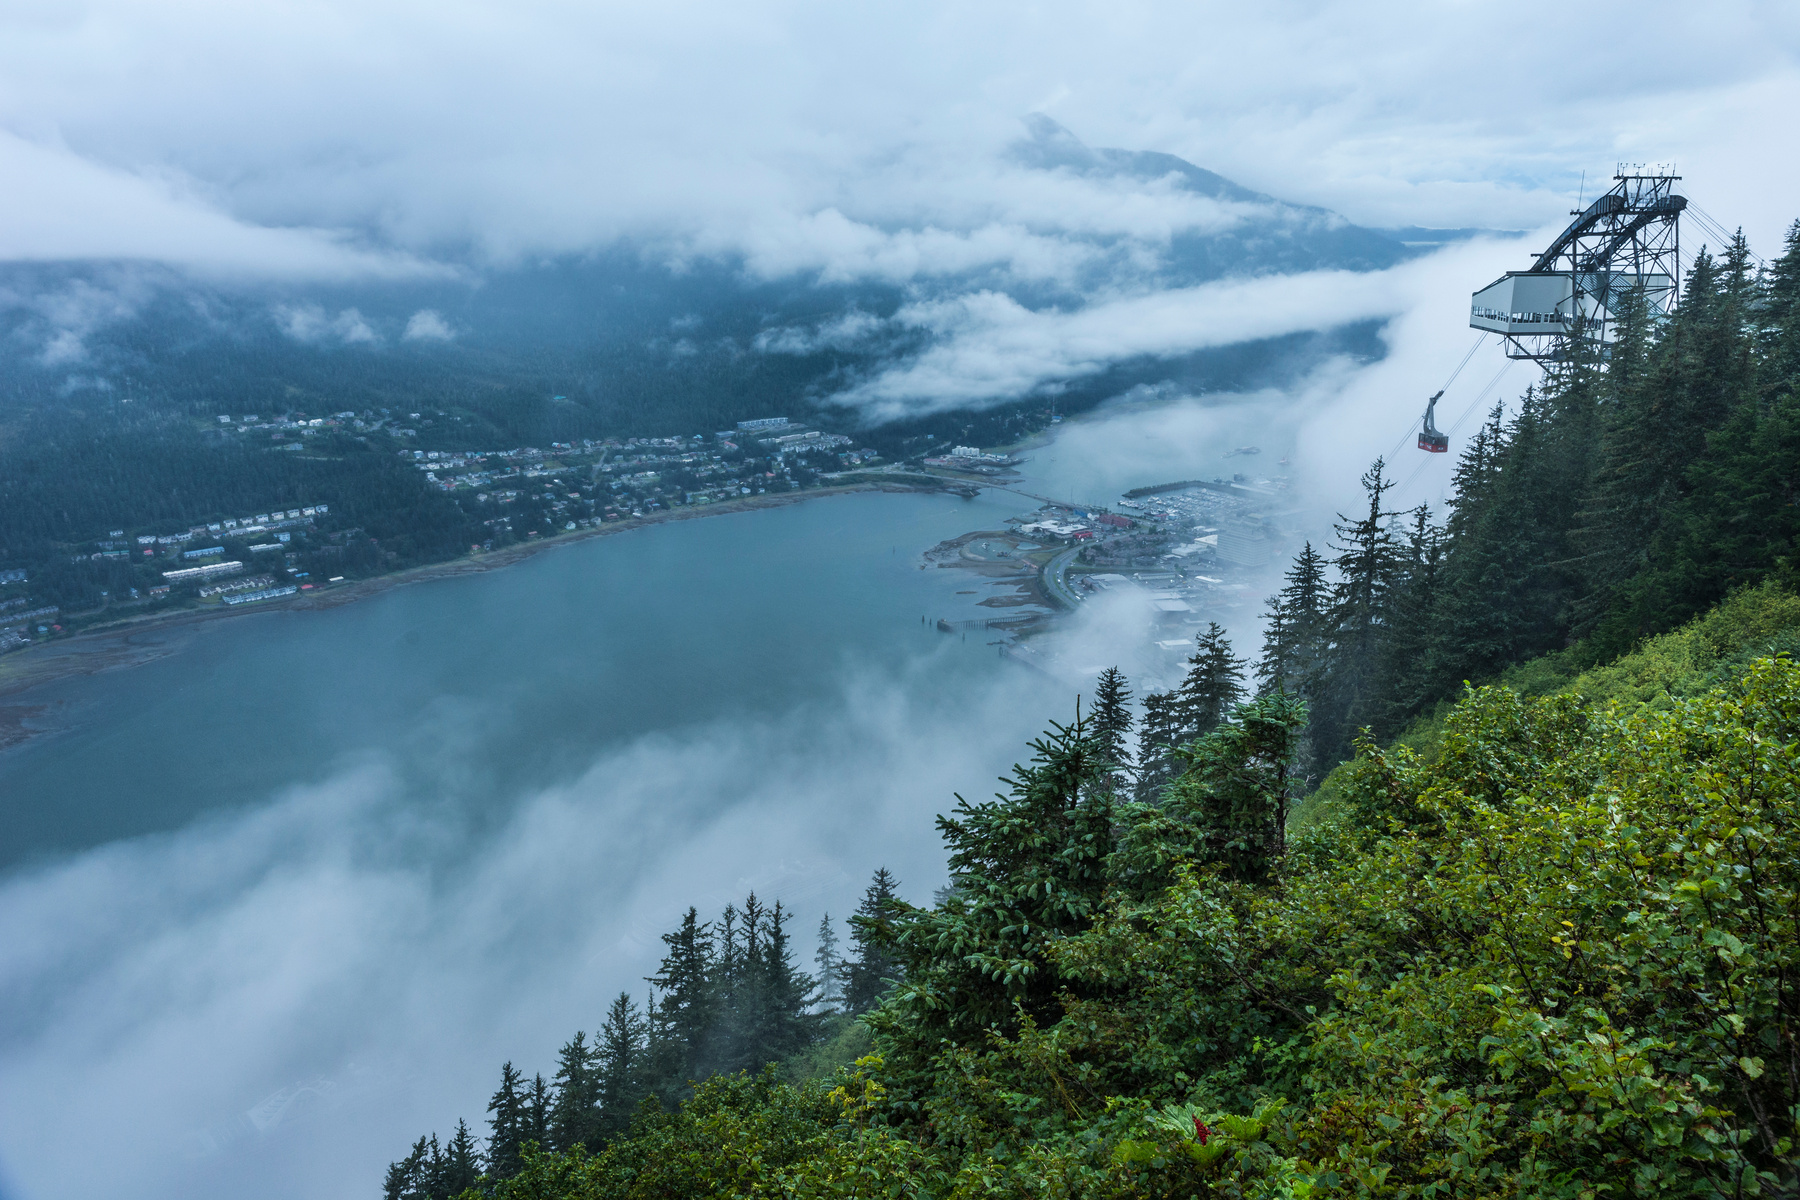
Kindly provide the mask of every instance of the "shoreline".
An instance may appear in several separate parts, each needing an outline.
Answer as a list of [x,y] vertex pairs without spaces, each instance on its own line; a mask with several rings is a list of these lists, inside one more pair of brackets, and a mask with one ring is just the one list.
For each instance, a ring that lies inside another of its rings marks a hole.
[[916,483],[918,476],[886,482],[869,478],[852,484],[740,498],[707,505],[677,509],[514,545],[474,557],[418,566],[271,603],[235,608],[188,609],[125,618],[79,632],[72,637],[35,646],[0,659],[0,754],[48,729],[27,728],[26,722],[48,707],[43,704],[3,703],[21,694],[64,679],[139,666],[179,651],[182,631],[192,631],[204,623],[277,611],[318,611],[360,601],[400,587],[502,569],[550,549],[666,523],[782,507],[820,498],[865,492],[930,493],[948,490]]

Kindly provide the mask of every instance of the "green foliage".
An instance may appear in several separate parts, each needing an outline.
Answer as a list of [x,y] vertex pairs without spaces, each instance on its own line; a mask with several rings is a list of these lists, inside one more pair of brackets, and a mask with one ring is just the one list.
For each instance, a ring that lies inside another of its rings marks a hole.
[[[1385,510],[1382,463],[1365,476],[1368,515],[1340,522],[1333,584],[1310,548],[1273,602],[1259,697],[1190,728],[1200,686],[1144,698],[1136,803],[1116,795],[1123,724],[1053,726],[997,797],[938,820],[950,852],[951,886],[922,908],[874,886],[852,926],[865,963],[885,954],[879,1003],[828,1052],[788,1056],[787,1074],[715,1074],[671,1111],[651,1101],[596,1154],[519,1146],[511,1177],[482,1180],[483,1193],[511,1197],[1419,1197],[1791,1197],[1800,1185],[1800,669],[1785,655],[1800,639],[1791,490],[1800,224],[1768,278],[1752,277],[1741,241],[1695,268],[1681,312],[1659,327],[1631,308],[1610,363],[1561,363],[1508,423],[1498,408],[1461,458],[1456,501],[1442,530],[1416,511],[1408,531]],[[693,915],[668,941],[652,1048],[690,1068],[730,1060],[693,1056],[738,1000],[713,982],[742,952],[731,913],[719,931]],[[426,1197],[450,1157],[428,1138],[389,1172],[389,1194]],[[510,1070],[496,1105],[516,1142],[556,1109]],[[1294,822],[1286,819],[1296,780],[1354,750]],[[1237,685],[1228,646],[1195,656],[1219,699]],[[821,1080],[861,1036],[875,1052]]]
[[1189,670],[1177,694],[1176,706],[1181,726],[1180,742],[1188,742],[1209,732],[1229,715],[1243,695],[1243,661],[1236,657],[1222,627],[1215,622],[1209,622],[1207,628],[1198,634],[1196,653],[1188,659]]
[[[777,1071],[714,1076],[672,1112],[652,1103],[598,1152],[522,1150],[514,1176],[481,1180],[481,1194],[526,1200],[661,1197],[1287,1197],[1775,1197],[1791,1194],[1800,1160],[1800,854],[1800,666],[1762,656],[1706,692],[1639,704],[1626,690],[1602,705],[1573,692],[1534,698],[1500,686],[1471,690],[1446,716],[1436,758],[1366,743],[1336,778],[1337,804],[1302,830],[1242,854],[1281,812],[1303,710],[1280,691],[1249,704],[1183,755],[1189,766],[1158,807],[1116,800],[1086,729],[1053,727],[1005,795],[942,819],[957,884],[930,910],[890,903],[881,928],[906,965],[906,978],[867,1019],[876,1052],[828,1079],[782,1084]],[[1766,632],[1796,602],[1774,591],[1740,597],[1709,631]],[[428,1139],[389,1174],[392,1187],[446,1159]],[[1722,636],[1702,674],[1737,653]]]
[[[1541,696],[1567,692],[1591,701],[1665,706],[1676,698],[1695,696],[1741,673],[1754,658],[1785,652],[1800,655],[1800,596],[1773,581],[1738,592],[1678,630],[1646,640],[1635,650],[1611,662],[1593,667],[1589,650],[1582,646],[1530,660],[1504,671],[1498,682],[1524,696]],[[1406,728],[1395,740],[1430,761],[1440,752],[1449,704],[1444,702]],[[1296,820],[1305,822],[1340,803],[1341,779],[1358,767],[1347,763],[1328,775],[1304,804]]]

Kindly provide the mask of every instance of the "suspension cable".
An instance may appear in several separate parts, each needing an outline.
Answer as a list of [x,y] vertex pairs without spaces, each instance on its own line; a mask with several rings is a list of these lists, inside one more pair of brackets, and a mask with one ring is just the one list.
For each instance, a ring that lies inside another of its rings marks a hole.
[[[1476,395],[1455,422],[1446,432],[1446,436],[1453,435],[1468,419],[1485,399],[1498,385],[1503,377],[1510,371],[1515,361],[1509,358],[1482,389]],[[1405,493],[1433,460],[1428,456],[1416,466],[1414,470],[1395,490],[1397,496]]]
[[[1464,357],[1446,381],[1440,392],[1447,391],[1489,335],[1484,330],[1478,336]],[[1412,438],[1420,426],[1423,419],[1422,413],[1409,427],[1407,431],[1388,453],[1387,457],[1390,461],[1397,456],[1408,440]]]

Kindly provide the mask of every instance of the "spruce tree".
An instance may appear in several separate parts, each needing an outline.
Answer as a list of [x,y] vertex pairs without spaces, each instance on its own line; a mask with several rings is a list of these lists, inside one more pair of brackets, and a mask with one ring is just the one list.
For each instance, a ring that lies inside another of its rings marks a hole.
[[464,1120],[459,1119],[455,1133],[445,1148],[440,1184],[442,1190],[439,1194],[446,1200],[454,1200],[477,1184],[481,1171],[480,1154],[474,1137]]
[[628,1128],[633,1113],[648,1091],[644,1077],[648,1047],[649,1027],[629,995],[622,991],[611,1005],[597,1039],[595,1070],[599,1111],[596,1129],[600,1138],[615,1136]]
[[814,958],[818,971],[819,989],[818,1004],[825,1013],[836,1013],[843,1001],[841,974],[842,960],[838,953],[839,940],[827,911],[821,919],[817,935],[818,948]]
[[756,1006],[755,981],[746,965],[754,951],[761,914],[760,906],[752,893],[746,913],[729,903],[714,926],[714,947],[708,985],[708,1022],[692,1047],[690,1074],[696,1081],[720,1072],[732,1072],[746,1068],[745,1049]]
[[1385,735],[1398,730],[1436,696],[1429,668],[1432,652],[1442,635],[1436,624],[1440,614],[1444,531],[1432,522],[1429,506],[1422,504],[1414,509],[1400,553],[1400,563],[1392,593],[1390,631],[1385,650],[1386,660],[1382,688],[1386,703],[1376,728]]
[[[1708,434],[1728,423],[1754,383],[1753,337],[1746,336],[1753,290],[1748,274],[1748,250],[1737,237],[1721,262],[1701,249],[1688,276],[1681,304],[1667,321],[1652,353],[1650,367],[1610,425],[1625,449],[1613,448],[1604,455],[1597,474],[1611,495],[1633,494],[1636,520],[1624,523],[1598,552],[1625,556],[1624,578],[1636,582],[1628,596],[1621,582],[1604,614],[1590,626],[1597,653],[1618,654],[1646,634],[1661,632],[1687,614],[1676,612],[1663,577],[1674,565],[1667,557],[1668,547],[1680,537],[1679,528],[1665,529],[1692,489],[1690,473],[1709,446]],[[1603,502],[1588,506],[1603,511]]]
[[[1322,686],[1328,627],[1329,586],[1326,576],[1326,561],[1308,540],[1285,575],[1283,588],[1267,601],[1263,650],[1255,669],[1258,696],[1290,695],[1310,707]],[[1310,725],[1297,734],[1297,758],[1302,775],[1315,776],[1322,773],[1312,748]]]
[[1266,881],[1285,855],[1287,812],[1292,800],[1301,733],[1306,719],[1304,702],[1287,692],[1276,692],[1238,706],[1231,721],[1223,722],[1193,744],[1185,756],[1189,768],[1166,792],[1164,807],[1195,831],[1197,859],[1221,864],[1231,876],[1253,883]]
[[1136,798],[1142,802],[1154,802],[1161,791],[1177,773],[1174,750],[1180,744],[1182,728],[1177,695],[1172,692],[1150,692],[1144,696],[1137,757]]
[[[1737,238],[1727,259],[1725,307],[1738,312],[1737,349],[1714,355],[1739,376],[1729,417],[1706,437],[1706,449],[1684,472],[1682,495],[1659,524],[1640,572],[1616,590],[1615,610],[1628,631],[1648,633],[1670,628],[1719,601],[1732,590],[1782,571],[1800,533],[1800,405],[1796,405],[1794,358],[1785,358],[1788,346],[1800,347],[1792,296],[1800,276],[1800,229],[1797,225],[1786,252],[1775,261],[1750,298],[1745,298],[1748,251]],[[1748,366],[1735,365],[1744,352],[1752,356]]]
[[1179,742],[1184,744],[1209,732],[1223,720],[1243,696],[1244,663],[1234,655],[1222,627],[1210,621],[1207,628],[1197,636],[1196,653],[1188,659],[1189,670],[1174,699],[1175,719],[1179,725]]
[[759,1001],[751,1066],[758,1067],[790,1057],[814,1042],[820,1019],[807,1011],[814,1000],[814,981],[797,968],[786,928],[789,914],[778,900],[769,911],[753,965],[758,978],[757,995]]
[[1131,755],[1127,741],[1134,721],[1130,705],[1132,694],[1126,677],[1115,665],[1102,672],[1095,687],[1095,704],[1090,724],[1093,737],[1102,754],[1117,767],[1110,775],[1115,792],[1123,789],[1125,779],[1131,768]]
[[551,1108],[551,1099],[547,1082],[541,1073],[537,1073],[526,1096],[522,1114],[522,1128],[521,1145],[534,1144],[540,1148],[549,1148],[549,1123]]
[[529,1137],[532,1123],[527,1112],[529,1098],[522,1090],[523,1076],[510,1061],[503,1065],[502,1083],[486,1107],[490,1117],[485,1172],[499,1179],[508,1179],[517,1174],[523,1165],[521,1146]]
[[1506,662],[1507,648],[1515,642],[1505,597],[1515,568],[1504,540],[1509,528],[1501,489],[1502,463],[1508,447],[1503,404],[1497,403],[1460,457],[1453,476],[1438,592],[1424,670],[1428,695],[1449,695],[1466,680],[1485,678],[1496,666]]
[[554,1078],[555,1092],[548,1123],[549,1146],[558,1151],[565,1151],[580,1143],[591,1150],[598,1148],[597,1128],[599,1093],[599,1081],[594,1066],[594,1055],[586,1040],[585,1032],[577,1031],[573,1038],[561,1048]]
[[1030,763],[1015,768],[1005,793],[988,802],[972,803],[960,798],[953,814],[937,818],[949,853],[953,890],[938,909],[923,910],[896,903],[884,915],[883,941],[929,972],[929,978],[908,977],[907,999],[868,1018],[879,1037],[906,1061],[901,1073],[885,1076],[896,1083],[944,1053],[946,1044],[987,1046],[994,1033],[1017,1030],[1021,1013],[1047,1027],[1062,1015],[1070,994],[1046,952],[1049,947],[1088,928],[1101,910],[1108,882],[1106,865],[1117,827],[1115,799],[1100,782],[1109,764],[1082,727],[1057,725],[1033,743]]
[[429,1200],[429,1177],[428,1138],[420,1137],[404,1159],[390,1164],[384,1180],[384,1200]]
[[1388,602],[1395,578],[1398,557],[1389,519],[1396,515],[1381,508],[1382,499],[1393,483],[1385,477],[1385,460],[1378,458],[1361,479],[1369,505],[1367,514],[1354,520],[1341,514],[1335,527],[1337,556],[1332,561],[1338,577],[1332,591],[1328,621],[1330,633],[1324,664],[1325,682],[1313,704],[1313,729],[1316,751],[1328,763],[1347,757],[1355,731],[1379,718],[1385,701],[1381,688],[1386,646]]
[[1642,569],[1665,496],[1659,479],[1660,439],[1664,434],[1655,411],[1651,371],[1654,332],[1650,311],[1641,288],[1633,288],[1624,298],[1617,322],[1606,375],[1600,387],[1600,423],[1594,473],[1581,503],[1573,536],[1590,587],[1573,617],[1577,635],[1588,634],[1610,609],[1622,584]]
[[662,937],[668,950],[655,975],[646,978],[658,992],[650,1023],[649,1076],[652,1088],[672,1106],[690,1081],[698,1077],[698,1058],[714,1023],[713,954],[712,927],[698,920],[696,909],[690,907],[677,930]]
[[897,962],[887,952],[881,931],[890,903],[897,900],[897,881],[884,866],[876,871],[849,924],[853,955],[845,962],[843,990],[846,1010],[852,1013],[863,1013],[872,1010],[888,987],[899,978]]

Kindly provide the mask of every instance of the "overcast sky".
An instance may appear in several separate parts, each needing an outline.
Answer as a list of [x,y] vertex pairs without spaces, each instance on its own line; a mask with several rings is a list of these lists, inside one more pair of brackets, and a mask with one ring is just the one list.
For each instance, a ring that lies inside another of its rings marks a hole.
[[504,262],[643,236],[680,252],[744,254],[758,271],[829,269],[893,277],[932,263],[997,255],[1036,271],[1057,270],[1056,230],[1123,223],[1142,229],[1214,219],[1179,201],[1135,203],[1024,179],[998,157],[1028,111],[1045,111],[1090,144],[1167,151],[1284,198],[1329,206],[1364,224],[1537,228],[1619,159],[1676,160],[1701,204],[1769,245],[1800,196],[1790,120],[1800,108],[1800,7],[1784,3],[1374,4],[919,3],[851,6],[802,0],[502,3],[317,0],[263,6],[205,0],[21,0],[0,9],[0,175],[8,189],[0,258],[147,257],[215,271],[335,275],[411,272],[448,257]]

